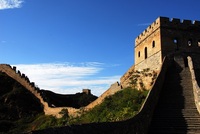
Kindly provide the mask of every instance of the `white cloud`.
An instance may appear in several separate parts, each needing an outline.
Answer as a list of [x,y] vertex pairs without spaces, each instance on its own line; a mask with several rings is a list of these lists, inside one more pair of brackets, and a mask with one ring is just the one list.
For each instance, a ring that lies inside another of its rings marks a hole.
[[69,94],[80,92],[84,88],[88,88],[92,90],[92,93],[99,96],[100,95],[109,88],[110,85],[119,80],[120,76],[110,76],[102,77],[98,76],[104,68],[101,68],[105,65],[104,64],[96,62],[89,62],[85,63],[77,64],[63,63],[59,63],[37,64],[23,64],[13,65],[16,66],[18,70],[25,74],[29,77],[30,81],[35,82],[36,86],[37,85],[42,89],[50,90],[56,92],[56,93]]
[[16,8],[20,8],[22,6],[23,0],[0,0],[0,10],[9,9]]

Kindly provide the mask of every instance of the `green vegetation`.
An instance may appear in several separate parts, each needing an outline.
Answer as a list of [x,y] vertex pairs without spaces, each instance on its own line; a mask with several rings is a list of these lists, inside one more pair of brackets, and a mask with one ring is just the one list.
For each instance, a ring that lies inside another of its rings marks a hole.
[[57,127],[75,124],[79,124],[97,122],[109,122],[125,120],[130,118],[134,116],[139,110],[147,95],[148,91],[139,91],[135,89],[127,88],[120,91],[118,92],[112,96],[107,97],[104,101],[104,102],[87,112],[83,112],[82,116],[74,118],[75,117],[69,117],[68,114],[67,110],[65,109],[60,112],[63,116],[62,118],[58,119],[52,116],[46,116],[43,114],[38,114],[37,116],[28,118],[24,118],[17,121],[12,122],[8,121],[1,121],[0,124],[2,124],[0,128],[0,129],[4,129],[6,133],[11,132],[9,133],[16,132],[25,132],[35,130],[39,130],[48,128],[53,127]]
[[108,97],[104,100],[104,102],[99,105],[98,105],[89,111],[84,113],[81,117],[75,118],[74,119],[72,118],[69,123],[72,124],[78,124],[96,122],[110,122],[124,120],[128,119],[134,116],[139,110],[147,95],[148,91],[139,91],[135,89],[127,88],[123,90],[119,92],[118,92],[112,96]]
[[82,111],[82,116],[74,118],[75,117],[69,117],[66,108],[59,113],[63,115],[63,117],[59,119],[58,119],[52,116],[48,116],[42,115],[38,116],[33,122],[29,124],[28,130],[37,130],[44,129],[52,127],[58,127],[67,125],[78,124],[88,123],[99,122],[109,122],[125,120],[133,117],[139,110],[147,95],[148,91],[144,90],[145,91],[139,91],[135,89],[127,88],[120,91],[118,92],[112,96],[105,98],[104,102],[99,105],[98,105],[89,111],[86,112]]
[[68,121],[68,117],[67,119],[66,116],[62,116],[64,117],[62,118],[57,119],[57,118],[53,116],[49,116],[41,115],[37,117],[29,126],[30,127],[32,127],[32,129],[37,130],[49,128],[54,127],[64,126],[67,125]]
[[[56,117],[44,115],[41,104],[38,99],[22,86],[14,80],[8,77],[4,74],[0,72],[0,80],[1,78],[0,85],[0,133],[19,133],[50,128],[53,127],[57,127],[75,124],[79,124],[97,122],[110,122],[124,120],[128,119],[134,116],[139,110],[148,92],[149,91],[143,90],[145,91],[139,91],[135,89],[129,88],[124,89],[111,96],[107,97],[101,104],[86,112],[83,107],[81,113],[82,113],[80,117],[69,117],[67,109],[64,109],[59,113],[64,116],[58,120]],[[82,97],[77,97],[79,104],[83,104],[84,100],[91,101],[87,97],[83,95]],[[63,97],[65,96],[58,96],[58,100]]]

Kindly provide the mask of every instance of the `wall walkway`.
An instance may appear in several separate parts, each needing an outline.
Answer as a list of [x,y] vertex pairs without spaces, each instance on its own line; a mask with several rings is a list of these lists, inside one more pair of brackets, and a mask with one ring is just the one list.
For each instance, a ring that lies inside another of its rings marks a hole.
[[76,113],[77,109],[69,107],[59,107],[55,108],[49,107],[47,102],[45,102],[41,94],[40,93],[40,89],[37,87],[35,85],[32,81],[31,83],[29,79],[26,75],[25,77],[25,74],[21,74],[21,72],[16,70],[16,67],[13,67],[13,69],[10,65],[6,64],[0,64],[0,71],[5,73],[12,78],[18,82],[33,94],[38,98],[43,106],[44,111],[45,115],[52,115],[58,117],[59,117],[63,116],[58,113],[63,109],[67,109],[69,114],[70,115]]
[[96,100],[85,107],[78,109],[70,107],[50,107],[48,103],[46,102],[41,93],[39,88],[35,86],[36,85],[32,82],[30,82],[29,78],[23,74],[18,70],[17,72],[16,67],[11,67],[10,65],[6,64],[0,64],[0,71],[5,73],[9,76],[14,79],[22,85],[33,94],[38,98],[43,106],[44,111],[45,115],[52,115],[58,117],[58,118],[62,116],[58,113],[63,109],[67,109],[69,116],[78,116],[81,112],[82,109],[84,109],[86,111],[90,109],[103,102],[103,101],[107,96],[112,95],[118,91],[122,89],[121,85],[117,82],[111,85],[111,87],[98,98]]

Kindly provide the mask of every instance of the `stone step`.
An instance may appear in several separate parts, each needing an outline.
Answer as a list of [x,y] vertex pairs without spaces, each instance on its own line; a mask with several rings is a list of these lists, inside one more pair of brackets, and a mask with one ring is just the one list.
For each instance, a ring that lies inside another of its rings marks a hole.
[[178,68],[177,71],[175,66],[169,68],[166,77],[164,85],[157,105],[154,114],[152,118],[152,120],[149,133],[155,134],[156,133],[160,134],[161,133],[175,134],[182,133],[200,133],[200,115],[197,110],[195,105],[194,100],[193,88],[191,80],[191,75],[188,68],[184,68],[181,72],[178,72]]

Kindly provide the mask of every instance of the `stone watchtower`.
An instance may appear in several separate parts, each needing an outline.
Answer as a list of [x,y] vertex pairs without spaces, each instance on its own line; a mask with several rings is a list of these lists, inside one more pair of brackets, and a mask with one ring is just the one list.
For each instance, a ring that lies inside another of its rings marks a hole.
[[[191,53],[191,51],[194,55],[195,53],[200,51],[200,21],[183,20],[177,19],[170,19],[166,17],[159,17],[146,29],[135,39],[135,45],[134,49],[135,57],[134,55],[135,61],[135,65],[134,65],[121,77],[120,82],[123,87],[125,87],[129,86],[130,80],[133,75],[135,75],[134,72],[141,71],[148,68],[149,69],[156,72],[159,71],[161,66],[163,62],[164,57],[171,54],[179,53],[185,55],[183,54]],[[143,80],[146,81],[148,80]]]
[[170,19],[166,17],[159,17],[146,29],[135,39],[135,67],[134,65],[135,70],[140,70],[145,68],[149,68],[153,70],[159,70],[162,63],[163,58],[167,55],[176,52],[188,52],[199,51],[200,47],[200,21],[183,20],[177,19]]

